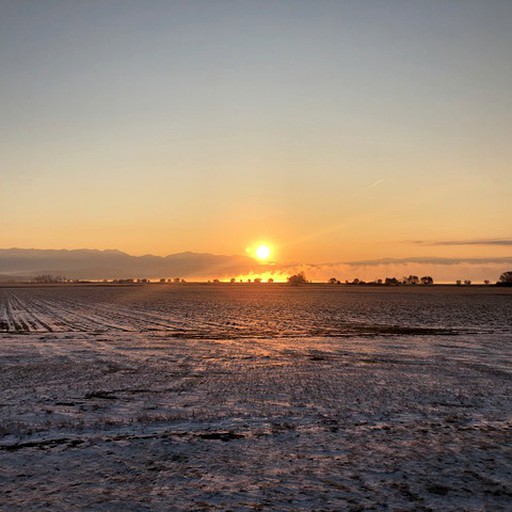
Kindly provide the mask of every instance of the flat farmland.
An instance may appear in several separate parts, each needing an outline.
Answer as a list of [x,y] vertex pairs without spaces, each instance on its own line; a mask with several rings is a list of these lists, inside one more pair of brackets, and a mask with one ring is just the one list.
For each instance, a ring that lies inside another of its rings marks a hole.
[[0,287],[0,503],[5,510],[187,511],[192,510],[327,510],[508,510],[512,494],[512,292],[490,287],[444,287],[362,288],[338,286],[222,285],[68,286]]

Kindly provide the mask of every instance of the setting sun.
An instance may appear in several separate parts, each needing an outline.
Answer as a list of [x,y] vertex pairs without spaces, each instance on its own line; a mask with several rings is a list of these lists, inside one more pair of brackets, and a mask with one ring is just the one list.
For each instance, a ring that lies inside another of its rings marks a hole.
[[270,244],[263,242],[258,242],[253,244],[252,244],[246,248],[246,253],[253,258],[262,262],[266,262],[268,263],[271,256],[274,258],[274,248]]
[[266,245],[259,245],[256,249],[255,253],[256,253],[257,258],[261,260],[265,260],[269,258],[271,252],[270,248]]

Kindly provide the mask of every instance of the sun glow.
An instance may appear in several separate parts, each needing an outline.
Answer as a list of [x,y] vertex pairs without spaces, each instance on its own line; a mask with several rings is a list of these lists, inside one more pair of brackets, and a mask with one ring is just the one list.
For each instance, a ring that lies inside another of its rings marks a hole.
[[271,245],[267,243],[260,242],[246,248],[246,253],[257,260],[268,263],[270,259],[274,255],[274,251]]
[[271,252],[270,248],[266,245],[259,245],[256,249],[255,253],[257,258],[261,260],[267,260],[270,256]]

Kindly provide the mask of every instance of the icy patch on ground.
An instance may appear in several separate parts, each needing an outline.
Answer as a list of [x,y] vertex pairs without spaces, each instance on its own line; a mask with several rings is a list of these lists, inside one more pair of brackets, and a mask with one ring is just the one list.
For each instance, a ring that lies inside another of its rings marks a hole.
[[[175,337],[173,331],[119,330],[87,331],[86,322],[99,323],[92,307],[87,320],[75,312],[77,324],[83,322],[83,331],[58,329],[0,334],[0,502],[5,510],[97,511],[296,510],[429,510],[458,511],[509,510],[512,497],[512,338],[510,334],[406,335],[330,337],[320,336],[212,339]],[[72,318],[73,309],[62,307],[61,318]],[[148,306],[146,318],[153,319],[161,313]],[[29,315],[20,307],[18,317],[29,323]],[[112,313],[112,325],[119,325],[120,314]],[[40,312],[47,307],[34,300]],[[42,321],[51,326],[50,315]]]
[[384,510],[386,505],[394,510],[506,510],[512,497],[511,408],[512,378],[509,368],[497,370],[491,361],[502,356],[509,343],[473,360],[455,355],[453,349],[438,347],[439,338],[421,340],[430,350],[409,350],[410,339],[390,346],[363,339],[346,342],[318,339],[297,342],[257,341],[168,340],[163,337],[75,336],[55,335],[50,337],[4,336],[1,381],[2,392],[0,437],[2,502],[15,510],[89,510],[259,510]]

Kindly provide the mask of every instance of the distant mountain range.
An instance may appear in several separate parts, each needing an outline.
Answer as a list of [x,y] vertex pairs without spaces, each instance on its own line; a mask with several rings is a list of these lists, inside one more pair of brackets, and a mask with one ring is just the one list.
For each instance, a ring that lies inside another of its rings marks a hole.
[[431,257],[389,258],[316,264],[298,263],[262,265],[253,259],[245,256],[214,255],[207,253],[184,252],[163,257],[151,255],[133,256],[117,250],[47,250],[14,248],[0,250],[0,282],[29,280],[38,275],[47,274],[73,279],[95,280],[131,278],[181,278],[193,280],[234,277],[267,271],[276,273],[275,280],[303,271],[309,279],[325,282],[333,276],[341,280],[358,278],[371,281],[379,277],[396,276],[400,277],[412,274],[431,275],[436,282],[453,282],[457,279],[470,279],[476,281],[487,279],[495,282],[502,272],[512,269],[512,257],[451,258]]
[[234,276],[251,271],[259,265],[252,259],[244,256],[232,256],[187,252],[169,255],[164,257],[151,255],[133,256],[117,250],[47,250],[15,248],[11,249],[0,249],[0,280],[19,280],[33,277],[42,274],[51,274],[73,279],[158,278],[188,277],[201,278]]

